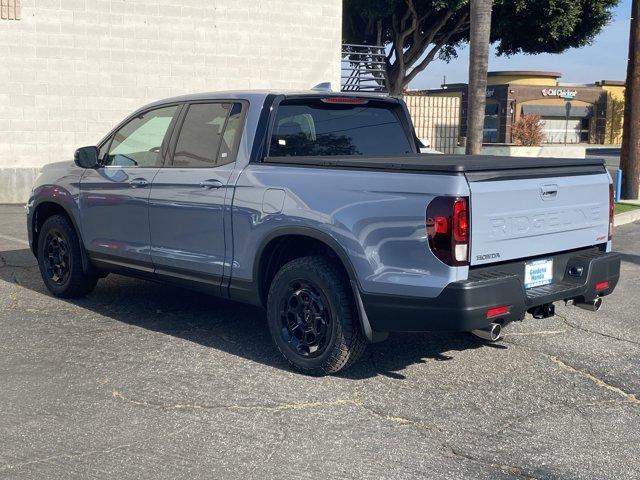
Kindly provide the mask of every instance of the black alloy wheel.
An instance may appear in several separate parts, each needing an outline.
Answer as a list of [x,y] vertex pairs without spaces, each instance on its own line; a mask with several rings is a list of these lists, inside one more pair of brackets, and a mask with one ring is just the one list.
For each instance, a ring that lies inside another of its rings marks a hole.
[[281,334],[284,341],[301,356],[310,358],[319,356],[325,351],[328,345],[331,328],[332,316],[328,301],[318,287],[309,281],[300,279],[290,282],[287,295],[282,298],[280,306],[280,318],[282,323]]
[[56,214],[46,219],[37,233],[37,255],[40,272],[43,280],[49,291],[57,297],[66,298],[72,298],[84,296],[95,288],[99,272],[90,269],[86,269],[83,265],[80,239],[71,221],[66,215]]
[[46,235],[44,250],[46,256],[44,260],[44,267],[49,279],[54,283],[58,285],[63,285],[68,279],[70,271],[69,269],[70,265],[69,247],[65,239],[59,231],[53,230]]
[[335,259],[318,255],[296,258],[281,267],[271,282],[267,300],[267,319],[272,339],[287,361],[298,370],[311,375],[324,375],[338,372],[355,362],[363,352],[367,342],[361,328],[352,288],[348,276]]

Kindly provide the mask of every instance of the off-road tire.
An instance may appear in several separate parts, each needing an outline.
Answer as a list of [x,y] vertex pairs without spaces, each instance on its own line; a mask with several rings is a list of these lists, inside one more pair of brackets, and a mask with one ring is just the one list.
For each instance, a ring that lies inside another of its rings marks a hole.
[[[295,259],[284,265],[276,274],[270,286],[267,303],[267,317],[272,339],[282,354],[292,366],[306,374],[318,376],[335,373],[348,367],[358,359],[366,347],[367,341],[361,329],[359,318],[349,280],[341,269],[330,260],[320,256],[308,256]],[[285,338],[287,336],[291,339],[291,334],[283,324],[286,320],[283,313],[283,309],[294,287],[299,282],[308,282],[319,291],[328,308],[328,316],[331,320],[326,328],[327,333],[325,337],[327,341],[321,353],[312,358],[306,357],[295,350]]]
[[[85,296],[95,288],[98,278],[95,274],[88,274],[84,272],[82,264],[80,239],[71,221],[64,215],[53,215],[46,220],[42,226],[38,235],[37,258],[41,275],[47,288],[54,296],[62,298],[75,298]],[[48,239],[52,234],[63,240],[65,245],[66,258],[65,262],[67,273],[60,281],[54,280],[47,268],[47,262],[49,262],[49,248],[51,243]]]

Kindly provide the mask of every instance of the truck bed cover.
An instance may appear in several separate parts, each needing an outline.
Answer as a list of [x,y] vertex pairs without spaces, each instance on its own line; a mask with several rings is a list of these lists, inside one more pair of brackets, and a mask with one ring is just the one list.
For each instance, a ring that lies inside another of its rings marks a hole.
[[559,167],[592,166],[604,166],[604,159],[598,158],[556,158],[499,156],[481,155],[474,156],[470,155],[414,154],[403,156],[302,156],[270,157],[265,158],[265,163],[269,163],[308,166],[354,168],[411,171],[429,171],[459,173],[485,171]]

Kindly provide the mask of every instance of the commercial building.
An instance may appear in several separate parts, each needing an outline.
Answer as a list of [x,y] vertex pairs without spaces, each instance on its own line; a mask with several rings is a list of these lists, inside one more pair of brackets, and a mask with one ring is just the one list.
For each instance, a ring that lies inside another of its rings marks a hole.
[[96,143],[110,128],[135,108],[154,100],[170,96],[201,91],[259,88],[307,89],[321,82],[330,82],[339,89],[342,9],[342,0],[143,0],[2,0],[0,7],[0,147],[0,202],[24,202],[40,166],[52,162],[71,159],[76,147]]
[[[544,122],[545,142],[550,143],[570,143],[621,144],[624,98],[624,82],[619,81],[603,80],[590,85],[564,84],[559,81],[561,74],[556,72],[530,71],[496,71],[488,73],[484,130],[484,142],[489,143],[513,143],[512,126],[523,114],[538,114]],[[432,97],[453,97],[459,99],[460,111],[459,137],[463,139],[466,135],[466,129],[468,88],[468,84],[444,84],[440,89],[408,92],[412,95]]]

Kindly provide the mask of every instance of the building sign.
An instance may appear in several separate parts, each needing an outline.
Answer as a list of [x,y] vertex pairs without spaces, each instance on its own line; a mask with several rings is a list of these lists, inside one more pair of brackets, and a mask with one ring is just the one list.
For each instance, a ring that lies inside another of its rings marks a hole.
[[546,88],[542,90],[542,95],[546,97],[549,96],[554,97],[558,97],[566,99],[571,99],[577,97],[577,90],[573,90],[558,88]]
[[493,89],[488,89],[487,87],[486,92],[486,97],[490,98],[494,96],[495,92],[495,90]]

